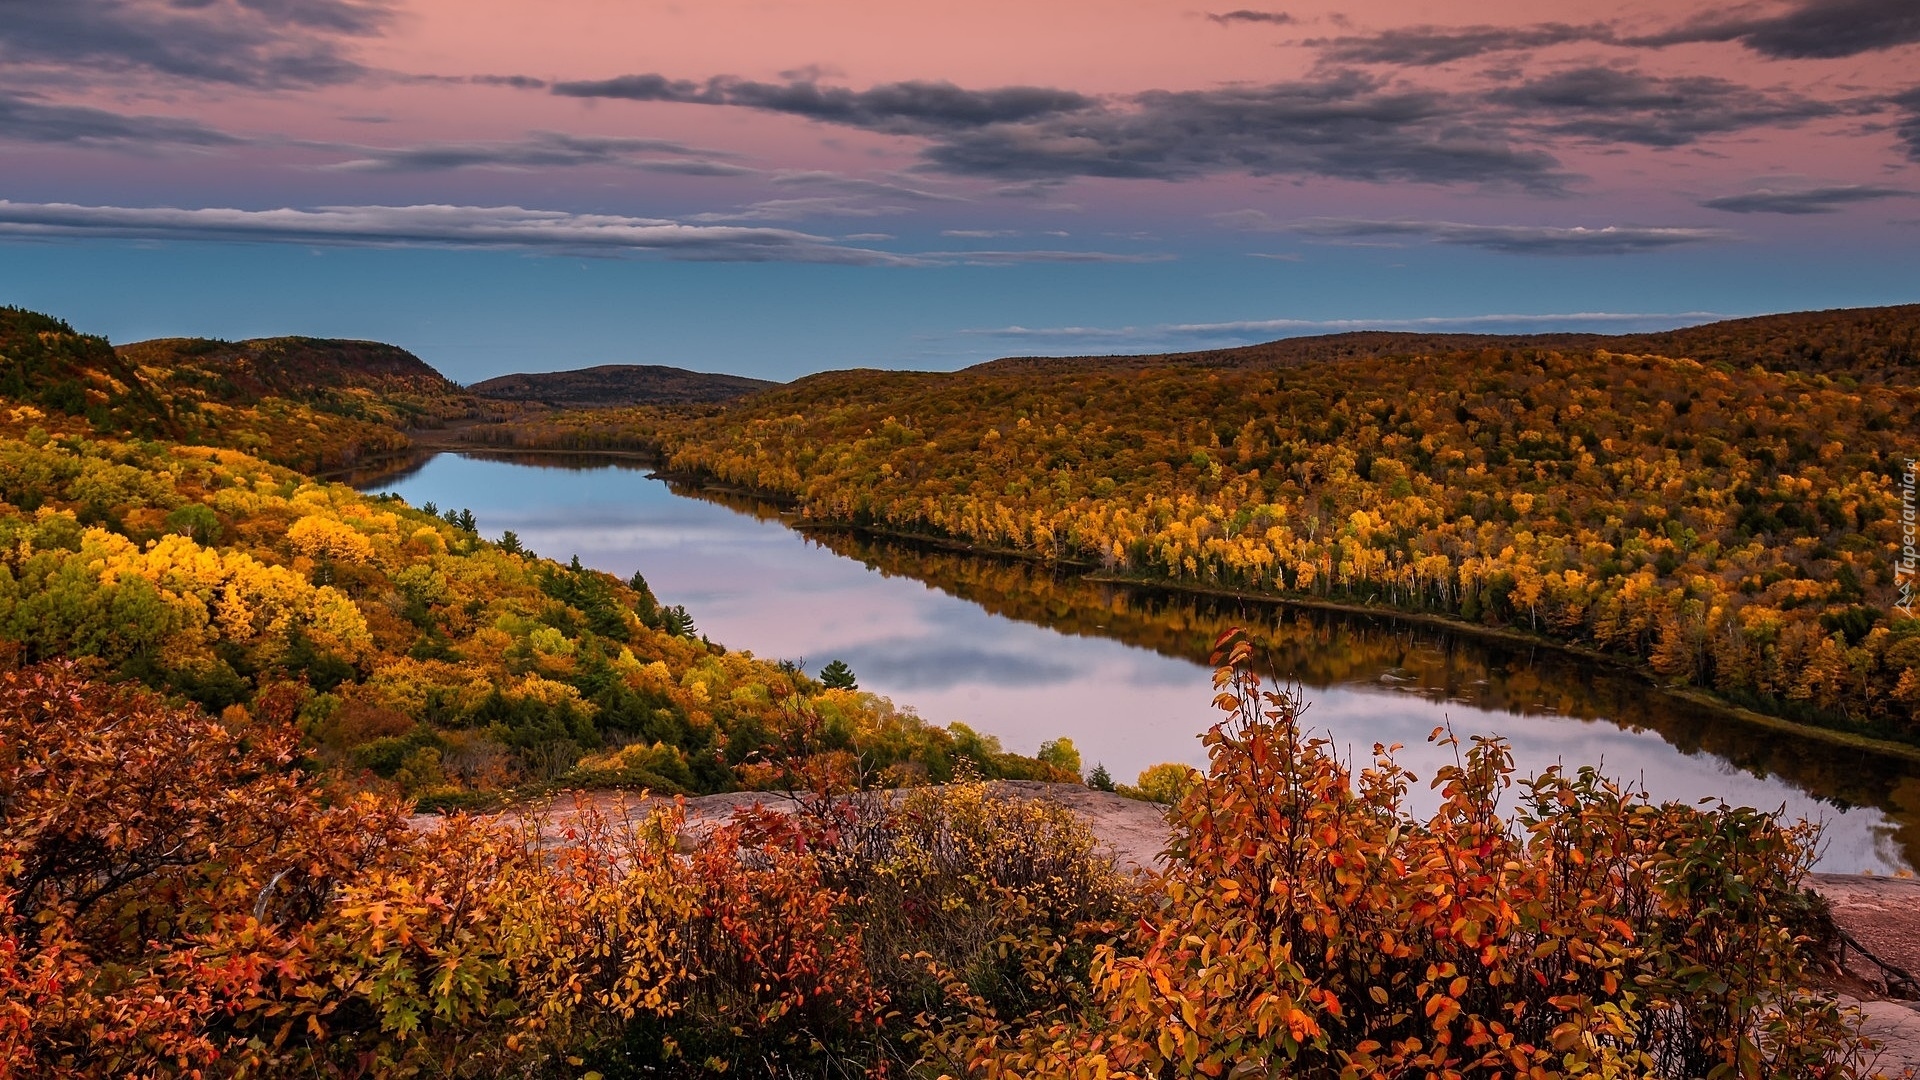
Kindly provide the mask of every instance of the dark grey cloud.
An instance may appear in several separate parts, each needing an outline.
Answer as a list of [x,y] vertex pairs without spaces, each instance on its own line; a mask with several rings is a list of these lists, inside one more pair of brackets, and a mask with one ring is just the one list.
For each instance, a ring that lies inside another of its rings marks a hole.
[[1745,14],[1726,16],[1707,15],[1664,32],[1620,39],[1623,44],[1654,47],[1703,42],[1738,42],[1758,54],[1777,59],[1836,59],[1920,42],[1920,5],[1910,0],[1803,0],[1782,13],[1762,16]]
[[465,77],[467,82],[478,85],[501,86],[526,90],[546,89],[549,84],[547,80],[527,76],[515,75],[478,75]]
[[1751,192],[1708,199],[1700,203],[1703,207],[1735,213],[1771,213],[1793,215],[1819,214],[1836,212],[1846,206],[1862,202],[1913,196],[1917,193],[1908,189],[1871,185],[1842,185],[1788,190],[1761,189]]
[[1631,48],[1664,48],[1676,45],[1723,42],[1736,43],[1772,59],[1835,59],[1920,42],[1920,5],[1910,0],[1804,0],[1781,11],[1764,15],[1752,13],[1752,5],[1733,14],[1707,15],[1652,33],[1630,33],[1615,22],[1585,24],[1545,23],[1520,26],[1411,26],[1372,33],[1309,40],[1303,44],[1319,47],[1322,62],[1337,64],[1384,64],[1402,66],[1432,66],[1494,53],[1584,43]]
[[1552,154],[1513,146],[1501,126],[1443,91],[1399,88],[1357,72],[1337,72],[1318,78],[1261,86],[1237,86],[1185,92],[1151,91],[1099,109],[950,133],[923,152],[929,167],[956,174],[1037,180],[1082,176],[1169,179],[1233,172],[1261,175],[1302,175],[1377,182],[1403,181],[1525,188],[1541,192],[1558,191],[1567,179]]
[[1904,114],[1896,125],[1896,132],[1905,146],[1908,159],[1920,163],[1920,87],[1916,87],[1893,97],[1889,102]]
[[187,119],[160,116],[126,115],[95,108],[47,103],[0,90],[0,141],[105,146],[126,150],[150,150],[172,148],[202,148],[240,144],[242,139]]
[[1613,40],[1612,30],[1604,24],[1576,25],[1559,23],[1507,27],[1484,25],[1461,27],[1417,26],[1393,29],[1374,34],[1310,40],[1304,44],[1319,47],[1321,61],[1338,64],[1386,64],[1398,66],[1433,66],[1496,52],[1534,49],[1575,42]]
[[355,79],[366,71],[349,54],[352,41],[380,33],[392,14],[385,0],[0,0],[0,60],[17,76],[34,71],[59,70],[64,78],[94,81],[131,73],[254,87],[318,85]]
[[686,224],[678,221],[519,208],[434,205],[404,206],[352,206],[262,210],[220,208],[122,207],[0,201],[0,237],[87,238],[299,243],[341,246],[408,246],[513,249],[555,254],[646,255],[688,260],[761,262],[778,261],[864,265],[921,265],[922,261],[885,252],[843,246],[829,238],[778,228]]
[[1684,145],[1706,136],[1768,126],[1786,126],[1843,112],[1842,107],[1787,92],[1760,90],[1711,76],[1660,77],[1595,65],[1561,70],[1488,92],[1487,101],[1515,110],[1518,121],[1544,133],[1598,141],[1664,147]]
[[1519,225],[1486,225],[1440,221],[1316,218],[1288,225],[1287,231],[1318,238],[1337,241],[1413,240],[1520,255],[1624,255],[1737,238],[1734,233],[1714,228],[1681,226],[1607,226],[1599,228]]
[[1279,11],[1241,9],[1220,13],[1207,13],[1206,18],[1220,25],[1229,25],[1237,23],[1283,25],[1293,24],[1297,21],[1291,14]]
[[554,83],[550,91],[561,96],[736,106],[800,116],[824,122],[891,133],[922,134],[1022,121],[1090,108],[1096,101],[1077,92],[1053,88],[1020,86],[971,91],[946,82],[914,81],[884,84],[863,91],[823,86],[811,79],[769,84],[722,76],[700,82],[670,79],[660,74],[640,74],[603,80]]
[[554,94],[745,107],[871,130],[927,138],[922,171],[1014,181],[1047,181],[1083,177],[1178,179],[1227,172],[1499,186],[1556,192],[1567,179],[1550,153],[1512,147],[1501,128],[1442,91],[1390,87],[1375,77],[1347,70],[1293,82],[1184,92],[1152,91],[1122,99],[1100,100],[1062,89],[1027,86],[972,91],[945,83],[896,83],[858,91],[803,82],[764,85],[721,76],[701,82],[649,74],[553,85]]
[[520,140],[424,144],[396,147],[347,147],[355,157],[328,167],[352,171],[397,172],[439,171],[465,168],[516,169],[614,166],[693,175],[720,176],[757,175],[760,171],[721,160],[727,155],[662,139],[577,135],[555,132],[535,132]]

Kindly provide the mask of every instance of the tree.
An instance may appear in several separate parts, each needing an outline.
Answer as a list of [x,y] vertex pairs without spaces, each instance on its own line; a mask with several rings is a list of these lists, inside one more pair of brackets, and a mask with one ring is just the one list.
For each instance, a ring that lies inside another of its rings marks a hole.
[[1087,775],[1086,784],[1091,789],[1109,792],[1114,791],[1116,786],[1109,772],[1103,763],[1096,763],[1095,768]]
[[854,672],[844,661],[836,659],[824,666],[821,671],[820,678],[821,684],[830,689],[851,690],[858,690],[857,679]]
[[520,539],[513,530],[505,530],[499,542],[500,548],[509,554],[519,554],[524,550]]
[[1043,742],[1036,755],[1037,759],[1063,774],[1069,774],[1077,780],[1081,773],[1082,759],[1077,749],[1070,738],[1063,737]]

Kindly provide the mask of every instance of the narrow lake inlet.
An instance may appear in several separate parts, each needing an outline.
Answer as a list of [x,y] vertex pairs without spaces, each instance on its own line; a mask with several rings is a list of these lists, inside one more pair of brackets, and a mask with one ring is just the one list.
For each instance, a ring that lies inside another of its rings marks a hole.
[[489,538],[512,529],[531,550],[625,576],[641,571],[664,603],[685,605],[706,636],[758,656],[803,661],[810,674],[836,658],[853,668],[862,689],[884,695],[939,725],[960,721],[1026,754],[1050,738],[1071,737],[1089,769],[1101,762],[1122,782],[1157,761],[1206,762],[1198,737],[1213,720],[1207,648],[1227,625],[1248,626],[1276,677],[1299,684],[1310,704],[1307,720],[1356,761],[1368,761],[1375,743],[1404,745],[1397,757],[1424,781],[1412,792],[1416,807],[1434,803],[1423,782],[1453,755],[1427,742],[1433,728],[1448,724],[1461,737],[1495,733],[1511,742],[1520,777],[1549,767],[1591,765],[1660,799],[1722,799],[1825,822],[1822,871],[1895,873],[1920,863],[1920,778],[1907,763],[1746,725],[1662,694],[1628,673],[1599,669],[1553,651],[1519,648],[1380,618],[1323,614],[1097,584],[1025,563],[938,551],[831,530],[789,528],[776,508],[742,498],[701,494],[653,477],[635,460],[439,455],[406,472],[361,481],[362,488],[473,512]]

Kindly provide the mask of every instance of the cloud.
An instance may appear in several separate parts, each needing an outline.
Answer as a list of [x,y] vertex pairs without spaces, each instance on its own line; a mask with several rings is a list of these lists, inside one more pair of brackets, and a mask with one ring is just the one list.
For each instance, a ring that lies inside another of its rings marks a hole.
[[1558,71],[1489,92],[1487,100],[1515,110],[1520,121],[1548,134],[1613,143],[1625,142],[1658,147],[1683,146],[1704,136],[1766,126],[1789,126],[1810,119],[1834,115],[1842,111],[1838,106],[1788,93],[1762,91],[1710,76],[1657,77],[1600,66],[1584,66]]
[[1263,86],[1237,86],[1185,92],[1151,91],[1103,109],[950,133],[924,151],[927,167],[956,174],[1030,180],[1099,177],[1173,180],[1227,173],[1309,176],[1376,182],[1415,182],[1522,188],[1544,193],[1560,190],[1568,178],[1548,152],[1511,147],[1504,131],[1441,91],[1390,87],[1380,80],[1353,71],[1318,78]]
[[737,211],[701,213],[688,219],[703,222],[760,220],[769,221],[794,221],[812,217],[847,217],[858,218],[888,216],[908,213],[906,207],[863,204],[855,199],[839,196],[820,196],[816,197],[765,200],[750,204]]
[[1014,229],[950,229],[941,231],[940,235],[955,238],[980,239],[1009,237],[1021,235],[1021,231]]
[[1088,264],[1095,263],[1118,264],[1137,264],[1169,261],[1175,259],[1174,255],[1162,253],[1117,253],[1094,251],[1041,250],[1001,250],[997,251],[940,251],[919,253],[918,257],[931,260],[979,265],[1001,265],[1043,263]]
[[1794,215],[1820,214],[1836,212],[1845,206],[1861,202],[1915,196],[1917,192],[1907,189],[1870,185],[1845,185],[1792,190],[1762,189],[1747,193],[1717,197],[1702,201],[1700,205],[1707,208],[1738,213],[1770,213]]
[[1317,218],[1290,224],[1286,231],[1329,240],[1411,239],[1446,245],[1472,247],[1501,253],[1529,255],[1619,255],[1647,252],[1679,246],[1736,239],[1735,234],[1716,228],[1671,226],[1609,226],[1597,228],[1517,225],[1485,225],[1438,221]]
[[546,89],[550,83],[546,80],[522,75],[476,75],[466,77],[465,81],[478,85],[501,86],[526,90]]
[[1117,327],[1007,327],[965,329],[960,334],[1012,341],[1070,344],[1079,343],[1095,348],[1163,346],[1181,348],[1220,342],[1242,342],[1308,335],[1362,331],[1436,332],[1555,332],[1653,330],[1698,323],[1724,317],[1711,312],[1694,311],[1675,313],[1582,312],[1542,314],[1489,314],[1391,319],[1262,319]]
[[1656,47],[1703,42],[1738,42],[1756,53],[1775,59],[1836,59],[1920,42],[1920,8],[1910,0],[1804,0],[1782,13],[1766,16],[1704,16],[1660,33],[1622,39],[1625,44]]
[[1906,148],[1908,159],[1920,163],[1920,85],[1893,97],[1889,102],[1903,111],[1904,117],[1896,124],[1896,132]]
[[925,138],[922,171],[1032,183],[1083,177],[1179,179],[1228,173],[1310,176],[1381,182],[1409,181],[1558,191],[1568,178],[1549,153],[1510,147],[1505,131],[1455,97],[1437,90],[1392,87],[1374,76],[1346,70],[1292,82],[1180,92],[1154,91],[1103,101],[1063,89],[1021,86],[972,91],[946,83],[894,83],[859,91],[800,81],[777,86],[720,76],[700,83],[652,74],[553,85],[561,95],[742,107],[801,116],[824,122]]
[[1293,24],[1297,21],[1292,15],[1285,12],[1241,9],[1222,13],[1207,13],[1206,18],[1223,26],[1238,23],[1281,25]]
[[809,78],[776,85],[721,76],[704,81],[672,80],[657,73],[597,80],[553,83],[552,93],[563,96],[735,106],[800,116],[829,123],[897,134],[938,132],[1020,121],[1088,108],[1095,100],[1070,90],[1020,86],[971,91],[942,81],[912,81],[884,84],[863,91],[823,86]]
[[513,170],[589,166],[616,166],[654,171],[711,176],[758,175],[760,171],[719,160],[720,152],[693,148],[676,142],[661,139],[573,135],[556,132],[535,132],[521,140],[423,144],[399,147],[351,147],[350,151],[361,156],[326,167],[351,171],[392,172],[436,171],[469,168]]
[[858,194],[886,195],[923,201],[954,202],[972,201],[963,196],[927,190],[924,186],[917,186],[891,181],[849,176],[824,170],[789,170],[776,170],[768,176],[771,183],[783,185],[820,185]]
[[778,261],[864,265],[914,265],[917,260],[880,251],[842,246],[830,239],[791,230],[761,227],[692,225],[669,220],[505,207],[430,205],[406,206],[354,206],[261,210],[90,206],[0,200],[0,238],[101,238],[196,241],[284,242],[352,246],[406,246],[513,249],[555,254],[654,255],[676,259],[749,262]]
[[1327,39],[1311,39],[1303,44],[1319,47],[1322,62],[1341,64],[1384,64],[1398,66],[1434,66],[1491,53],[1548,47],[1564,43],[1613,40],[1612,30],[1604,24],[1576,25],[1560,23],[1548,23],[1513,27],[1482,25],[1453,28],[1426,25],[1392,29],[1371,35],[1356,35]]
[[1489,54],[1578,43],[1646,49],[1703,43],[1736,43],[1772,59],[1836,59],[1920,42],[1920,8],[1910,0],[1804,0],[1783,11],[1763,16],[1744,12],[1733,15],[1705,15],[1663,30],[1647,33],[1625,33],[1618,23],[1542,23],[1520,26],[1471,25],[1457,28],[1427,25],[1388,29],[1377,33],[1308,40],[1302,44],[1319,48],[1322,63],[1433,66]]
[[50,68],[89,82],[132,74],[253,87],[311,86],[353,80],[366,72],[348,53],[349,42],[381,33],[392,15],[385,0],[8,0],[0,6],[0,59],[17,74]]
[[89,107],[44,103],[0,90],[0,141],[104,146],[122,149],[204,148],[239,144],[246,140],[185,119],[156,116],[126,115]]

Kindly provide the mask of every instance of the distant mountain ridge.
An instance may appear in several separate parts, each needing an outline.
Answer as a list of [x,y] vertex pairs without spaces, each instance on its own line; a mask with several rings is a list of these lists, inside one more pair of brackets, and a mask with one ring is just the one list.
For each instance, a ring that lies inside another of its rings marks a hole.
[[1912,383],[1920,380],[1920,304],[1784,313],[1720,321],[1668,331],[1617,335],[1580,333],[1500,334],[1362,331],[1281,339],[1242,347],[1155,354],[1063,357],[1008,357],[978,364],[963,370],[988,374],[1128,370],[1167,366],[1238,368],[1281,367],[1338,360],[1449,354],[1492,348],[1601,349],[1622,353],[1662,355],[1745,366],[1757,364],[1770,369],[1846,375],[1862,381]]
[[772,381],[655,365],[603,365],[581,369],[542,373],[516,373],[474,383],[466,389],[485,398],[581,407],[600,406],[710,404],[734,400],[781,384]]

